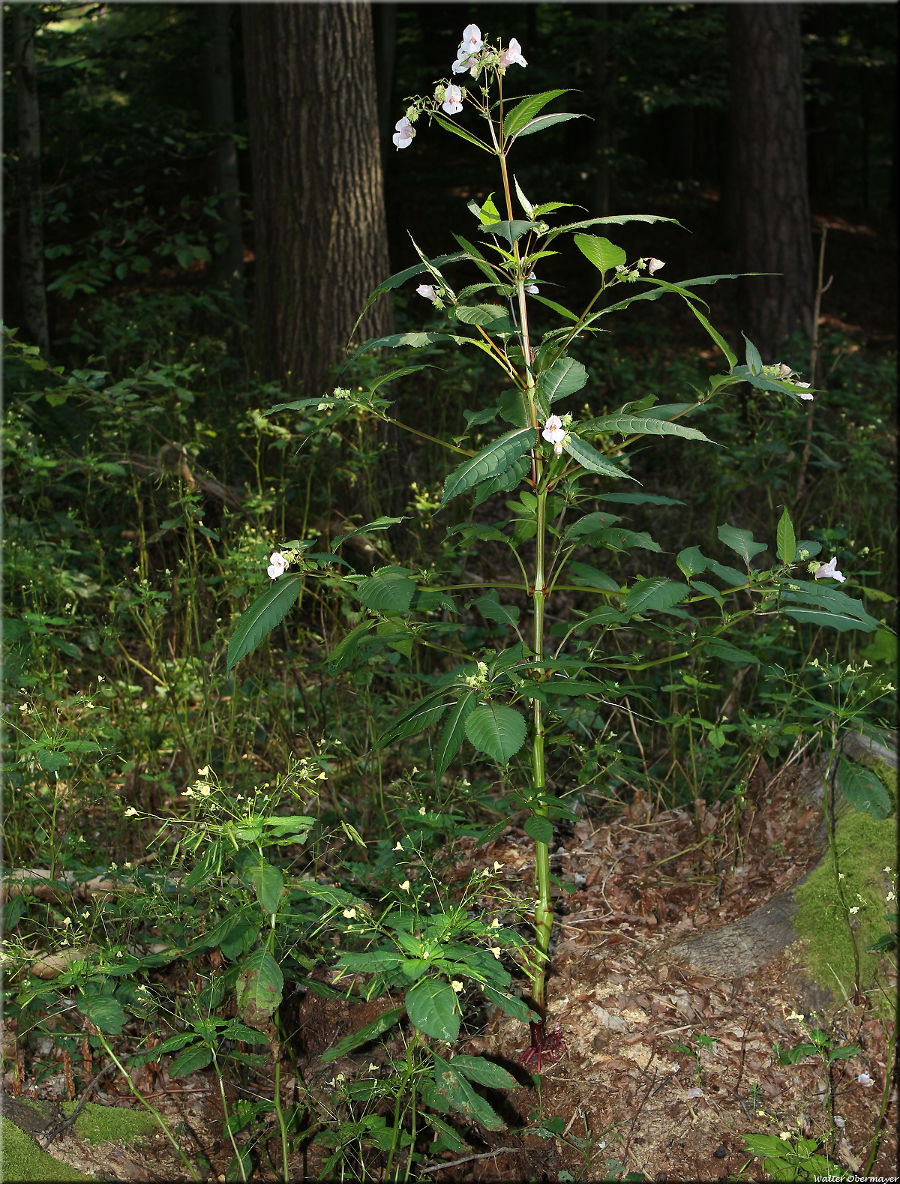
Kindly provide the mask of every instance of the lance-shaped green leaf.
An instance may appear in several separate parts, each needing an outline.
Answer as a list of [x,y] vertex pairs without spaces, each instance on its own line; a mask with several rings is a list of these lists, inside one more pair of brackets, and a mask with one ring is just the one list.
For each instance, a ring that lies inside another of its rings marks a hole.
[[407,1014],[413,1026],[423,1033],[436,1039],[451,1042],[455,1041],[459,1031],[460,1017],[455,991],[446,981],[427,978],[416,983],[406,994],[405,1003]]
[[760,659],[750,651],[737,647],[721,638],[715,637],[707,639],[701,637],[699,640],[705,654],[714,658],[740,665],[760,665]]
[[476,749],[504,765],[520,749],[526,738],[527,726],[521,714],[513,708],[502,704],[490,703],[475,707],[467,717],[465,723],[466,736]]
[[563,449],[589,471],[609,477],[635,479],[614,465],[588,443],[580,438],[569,433],[563,441]]
[[264,949],[257,949],[245,959],[236,983],[236,1000],[240,1019],[250,1027],[262,1031],[267,1027],[281,1001],[284,982],[282,971],[270,953]]
[[377,612],[386,613],[405,613],[409,608],[415,589],[415,583],[410,577],[409,569],[393,565],[379,570],[362,580],[355,590],[356,597],[367,607]]
[[766,544],[755,541],[751,531],[734,527],[729,525],[719,525],[717,531],[719,539],[727,546],[742,558],[748,567],[751,560],[756,554],[766,550]]
[[516,332],[516,327],[511,320],[508,311],[500,305],[484,304],[467,306],[463,305],[454,307],[453,314],[460,322],[484,328],[488,332],[500,334],[512,334]]
[[561,357],[539,375],[537,385],[539,392],[546,400],[548,404],[575,393],[584,387],[588,378],[587,370],[579,361],[566,357]]
[[[420,275],[427,270],[423,265],[418,264],[394,274],[375,288],[369,296],[362,312],[356,322],[350,335],[351,339],[365,315],[375,302],[378,296],[401,285],[411,279]],[[445,264],[459,261],[465,257],[462,253],[452,253],[454,254],[443,255],[431,260],[433,266],[439,268]]]
[[503,123],[503,130],[506,138],[513,136],[519,132],[548,104],[563,94],[568,93],[568,88],[551,90],[527,97],[506,113]]
[[556,124],[570,120],[585,117],[577,113],[564,112],[541,115],[529,123],[517,133],[515,138],[533,134]]
[[268,913],[274,915],[277,911],[284,883],[284,878],[282,869],[265,861],[249,869],[248,876],[261,906]]
[[477,137],[467,131],[458,124],[453,121],[435,113],[432,117],[440,126],[479,148],[492,154],[493,148]]
[[438,782],[461,747],[465,736],[465,726],[468,716],[475,707],[475,693],[471,690],[452,705],[435,752],[435,777]]
[[[608,224],[624,224],[634,221],[647,223],[670,222],[679,226],[681,225],[676,219],[664,216],[648,214],[634,214],[632,215],[618,215],[595,217],[566,224],[552,228],[546,236],[545,241],[548,243],[558,235],[588,228],[592,226]],[[542,212],[540,208],[536,212],[539,216]]]
[[484,234],[496,235],[502,238],[512,246],[513,243],[530,231],[534,229],[535,223],[525,220],[513,220],[491,223],[480,227],[480,232]]
[[553,834],[553,827],[551,822],[546,816],[539,814],[532,814],[526,821],[524,825],[525,832],[536,842],[542,843],[546,845],[551,842]]
[[867,612],[862,602],[831,586],[805,581],[791,579],[782,592],[783,601],[801,603],[827,609],[831,611],[855,617],[870,629],[879,628],[881,623]]
[[375,747],[379,748],[395,741],[418,733],[439,720],[450,703],[444,692],[436,692],[413,706],[403,713],[398,721],[376,741]]
[[841,612],[832,612],[822,609],[808,608],[791,605],[785,606],[783,610],[786,615],[799,622],[826,628],[832,628],[841,632],[855,630],[866,632],[873,632],[879,626],[862,621],[857,617]]
[[790,516],[786,506],[778,524],[776,536],[778,558],[785,564],[793,564],[797,551],[795,533]]
[[706,570],[708,561],[697,546],[692,546],[681,551],[676,558],[676,564],[685,576],[689,578]]
[[476,1093],[471,1084],[449,1064],[434,1054],[435,1073],[432,1080],[425,1080],[422,1091],[423,1100],[428,1106],[441,1112],[455,1111],[488,1130],[497,1131],[506,1129],[504,1123],[486,1100]]
[[119,1002],[110,996],[95,994],[80,994],[77,998],[76,1003],[79,1011],[102,1031],[114,1035],[121,1034],[126,1020],[126,1016]]
[[[374,1040],[396,1024],[404,1011],[403,1005],[385,1010],[375,1019],[354,1032],[345,1037],[333,1047],[320,1054],[320,1060],[325,1063],[329,1063],[346,1055],[362,1045]],[[369,969],[376,969],[373,959]],[[380,951],[371,951],[368,957]]]
[[376,626],[376,618],[368,617],[361,622],[335,646],[328,658],[330,668],[334,671],[343,669],[355,660],[360,644]]
[[481,1085],[492,1088],[510,1090],[517,1088],[519,1084],[509,1072],[500,1066],[482,1057],[463,1054],[452,1058],[450,1064],[452,1069]]
[[760,353],[756,346],[747,338],[746,334],[742,333],[746,348],[746,363],[752,375],[759,375],[762,371],[763,365]]
[[838,764],[837,781],[844,796],[855,808],[881,819],[888,817],[892,810],[891,798],[886,788],[873,770],[849,761],[842,756]]
[[280,578],[243,613],[228,648],[226,669],[230,671],[239,660],[254,650],[260,643],[283,619],[292,606],[296,603],[301,579],[299,574]]
[[626,598],[626,609],[631,613],[644,613],[652,611],[665,611],[682,602],[689,594],[690,590],[687,585],[664,577],[654,577],[638,581],[629,589]]
[[721,564],[717,561],[713,559],[706,559],[706,569],[729,585],[737,588],[745,586],[748,582],[748,578],[746,573],[742,573],[736,569]]
[[625,251],[604,237],[584,234],[575,234],[573,240],[576,246],[594,266],[604,273],[624,264],[627,258]]
[[580,432],[616,432],[624,435],[667,435],[703,441],[712,442],[702,431],[652,416],[640,416],[613,414],[584,421],[578,425]]
[[468,459],[447,477],[441,501],[444,505],[481,481],[501,476],[534,443],[535,435],[533,430],[527,427],[509,432],[495,440],[474,456]]
[[519,607],[501,604],[495,590],[478,598],[474,603],[485,618],[508,626],[514,629],[518,627],[520,612]]
[[517,197],[524,213],[526,214],[526,217],[533,220],[535,217],[535,213],[533,205],[527,198],[523,192],[515,175],[513,181]]
[[489,287],[495,288],[499,278],[504,274],[499,275],[491,266],[489,262],[482,254],[475,245],[461,235],[454,233],[454,238],[464,249],[466,258],[470,260],[486,277],[490,282]]

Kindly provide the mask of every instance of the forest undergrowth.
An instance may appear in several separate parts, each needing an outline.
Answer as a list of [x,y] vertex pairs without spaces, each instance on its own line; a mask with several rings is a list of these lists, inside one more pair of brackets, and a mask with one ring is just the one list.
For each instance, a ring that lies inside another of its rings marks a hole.
[[[506,549],[491,544],[492,509],[441,509],[442,474],[427,441],[410,449],[357,413],[268,415],[291,392],[255,381],[240,362],[240,314],[223,295],[164,290],[119,295],[92,309],[90,350],[77,330],[52,364],[11,330],[5,337],[4,471],[4,1091],[79,1097],[104,1066],[149,1104],[149,1065],[173,1081],[199,1073],[216,1083],[226,1178],[285,1173],[314,1147],[319,1175],[395,1179],[399,1166],[465,1154],[472,1128],[501,1129],[498,1089],[509,1086],[509,1068],[483,1058],[426,1059],[422,1033],[408,1028],[400,1045],[378,1044],[399,1015],[377,971],[389,969],[388,946],[421,939],[391,928],[386,901],[412,902],[427,933],[429,909],[504,970],[491,989],[514,994],[527,953],[526,916],[503,871],[480,857],[528,818],[510,807],[503,776],[476,756],[434,781],[432,743],[414,735],[385,750],[375,744],[415,702],[418,686],[447,672],[441,643],[419,648],[387,618],[349,648],[363,615],[326,580],[304,588],[298,610],[237,667],[226,670],[226,651],[245,606],[266,589],[266,564],[280,539],[308,539],[364,579],[385,563],[428,572],[432,583],[472,585],[462,642],[473,657],[494,645],[520,604],[477,589],[516,580]],[[834,634],[781,616],[759,617],[713,652],[672,658],[671,637],[645,638],[645,668],[624,674],[608,698],[571,709],[567,744],[554,748],[552,774],[568,812],[557,833],[562,849],[621,819],[682,819],[703,876],[709,849],[741,866],[740,834],[759,775],[829,748],[848,729],[888,738],[895,724],[888,696],[896,665],[895,356],[833,331],[819,342],[823,389],[814,416],[766,417],[738,395],[705,412],[703,430],[722,445],[701,472],[686,452],[648,444],[633,456],[633,474],[655,491],[650,504],[628,506],[628,530],[654,533],[670,556],[695,541],[717,547],[725,523],[765,540],[785,507],[801,532],[852,572],[852,586],[878,627]],[[672,404],[707,380],[703,351],[682,346],[677,326],[649,338],[626,327],[579,358],[597,377],[594,414],[626,390]],[[444,438],[461,429],[462,409],[490,375],[438,344],[422,352],[427,368],[395,380],[395,415]],[[299,996],[327,1009],[351,1000],[315,1070],[301,1070],[291,1049],[291,1010]],[[850,1046],[814,1026],[784,1063],[816,1057],[829,1077]],[[529,1126],[545,1142],[583,1155],[602,1140],[544,1115]],[[654,552],[626,550],[608,562],[614,584],[658,571]],[[361,1048],[374,1075],[325,1083],[322,1067]],[[788,1141],[794,1167],[837,1145],[799,1132]],[[583,606],[577,589],[559,599],[547,628],[558,637]],[[158,1115],[187,1179],[207,1169]],[[464,1031],[477,1042],[490,1014],[463,994]],[[383,942],[375,951],[352,932],[361,899]],[[748,1150],[762,1162],[778,1158],[766,1135],[747,1117]],[[340,376],[341,386],[362,390],[377,379],[374,365],[361,361]],[[698,1068],[718,1034],[683,1038]],[[610,1178],[644,1178],[610,1153],[601,1162]],[[891,957],[890,922],[875,918],[882,951]],[[485,540],[477,573],[472,571],[471,529]],[[475,853],[467,878],[452,873],[461,852]],[[256,948],[269,931],[276,957]]]

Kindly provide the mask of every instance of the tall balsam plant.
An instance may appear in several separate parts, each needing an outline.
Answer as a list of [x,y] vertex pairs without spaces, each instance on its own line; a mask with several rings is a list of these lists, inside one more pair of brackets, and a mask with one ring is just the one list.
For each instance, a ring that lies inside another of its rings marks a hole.
[[[529,622],[497,593],[514,585],[485,582],[474,604],[485,618],[510,629],[516,642],[472,660],[460,646],[458,668],[433,680],[438,687],[408,709],[379,741],[384,746],[437,727],[434,774],[438,783],[466,743],[509,771],[514,756],[512,803],[529,814],[524,827],[535,844],[534,940],[525,959],[530,982],[530,1009],[517,1008],[477,960],[414,959],[407,948],[407,1010],[415,1028],[445,1038],[459,1029],[446,1015],[458,1006],[456,974],[467,972],[491,998],[530,1023],[530,1042],[521,1063],[538,1070],[559,1058],[565,1046],[558,1026],[548,1029],[546,987],[553,916],[549,847],[555,820],[570,812],[549,781],[547,755],[556,725],[572,714],[565,706],[616,695],[614,676],[698,652],[730,660],[756,660],[721,636],[752,612],[782,611],[797,620],[842,629],[874,630],[879,624],[858,601],[819,579],[844,580],[835,563],[818,563],[819,543],[797,541],[786,510],[777,526],[777,567],[760,572],[750,562],[767,547],[742,528],[719,526],[719,539],[741,559],[741,568],[725,565],[689,546],[676,557],[681,579],[654,575],[621,585],[597,568],[574,557],[580,547],[661,551],[650,535],[623,527],[617,514],[584,507],[589,503],[670,504],[672,500],[642,492],[607,492],[606,486],[631,481],[627,451],[647,436],[668,436],[709,445],[709,437],[686,422],[698,408],[742,384],[799,402],[814,395],[787,364],[766,365],[747,338],[743,365],[712,323],[697,289],[737,276],[715,275],[673,282],[659,276],[665,263],[649,255],[629,261],[624,250],[596,229],[614,225],[675,221],[643,213],[552,223],[573,206],[560,200],[536,202],[524,193],[510,167],[520,141],[579,115],[546,110],[567,91],[556,89],[510,101],[505,92],[508,70],[527,67],[518,41],[491,46],[473,23],[466,28],[451,72],[471,78],[466,88],[448,79],[437,82],[432,96],[412,99],[392,138],[398,150],[409,147],[423,122],[434,123],[497,161],[500,197],[469,203],[479,241],[454,233],[458,251],[431,259],[413,243],[420,262],[386,280],[370,297],[366,309],[379,295],[421,277],[417,291],[451,322],[447,331],[405,332],[368,341],[356,352],[446,344],[481,351],[499,370],[506,390],[492,405],[466,411],[467,428],[496,432],[477,450],[399,425],[462,458],[445,479],[440,506],[469,495],[477,507],[495,495],[520,495],[505,528],[468,519],[461,528],[470,542],[503,540],[508,545],[531,609]],[[255,647],[298,601],[307,580],[319,578],[362,605],[363,617],[330,656],[335,669],[363,658],[373,638],[408,654],[413,638],[427,643],[429,631],[439,630],[441,647],[448,648],[446,615],[461,609],[454,592],[468,593],[472,584],[438,588],[426,574],[392,563],[363,576],[341,570],[340,547],[355,533],[387,529],[401,519],[384,518],[336,538],[328,551],[316,551],[310,540],[288,542],[272,555],[268,573],[276,583],[243,615],[228,651],[229,668]],[[728,369],[709,378],[706,391],[680,403],[657,405],[654,395],[624,403],[618,412],[577,421],[565,401],[590,389],[590,375],[572,351],[583,337],[603,331],[608,317],[640,302],[649,304],[665,296],[681,299],[724,357]],[[540,293],[535,272],[568,239],[597,271],[597,291],[579,313]],[[395,424],[383,386],[423,367],[407,364],[363,388],[279,404],[270,413],[315,407],[335,421],[360,413]],[[626,658],[608,639],[625,628],[676,637],[679,653],[659,659]],[[550,644],[548,604],[560,592],[594,595],[601,602]],[[474,280],[457,290],[447,276],[450,265],[470,265]],[[535,301],[556,321],[537,337],[531,323]],[[719,617],[701,622],[699,612],[714,605]],[[341,966],[366,966],[342,954]]]

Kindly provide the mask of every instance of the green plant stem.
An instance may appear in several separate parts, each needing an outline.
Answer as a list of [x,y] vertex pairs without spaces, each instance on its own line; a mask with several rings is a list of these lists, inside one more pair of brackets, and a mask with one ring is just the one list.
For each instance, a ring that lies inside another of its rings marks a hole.
[[[535,839],[535,867],[537,898],[535,907],[536,959],[533,971],[532,988],[533,1000],[542,1020],[546,1014],[546,975],[553,916],[550,888],[549,844]],[[534,623],[533,645],[537,678],[541,678],[544,646],[545,578],[546,503],[547,491],[537,494],[537,524],[534,586],[532,591]],[[549,818],[549,808],[542,798],[546,789],[546,770],[544,744],[543,703],[536,697],[533,702],[532,770],[534,791],[540,797],[533,807],[535,816]]]
[[277,1043],[273,1042],[273,1050],[275,1065],[275,1075],[273,1100],[281,1137],[283,1164],[283,1176],[285,1184],[289,1182],[288,1163],[287,1130],[281,1106],[280,1091],[280,1053]]
[[129,1074],[109,1045],[102,1032],[98,1030],[97,1035],[110,1058],[115,1063],[128,1087],[137,1100],[152,1114],[163,1132],[185,1165],[193,1179],[199,1183],[201,1178],[175,1139],[165,1121],[157,1109],[143,1097],[134,1085]]
[[246,1182],[247,1178],[242,1157],[236,1143],[229,1119],[223,1079],[215,1050],[211,1049],[215,1070],[220,1092],[220,1096],[225,1120],[225,1126],[231,1143],[241,1176],[242,1180]]
[[886,1115],[891,1096],[894,1080],[895,1057],[896,1051],[896,1026],[891,1038],[888,1042],[888,1062],[886,1067],[884,1084],[881,1103],[876,1132],[867,1161],[862,1173],[862,1177],[866,1178],[870,1176],[883,1137]]

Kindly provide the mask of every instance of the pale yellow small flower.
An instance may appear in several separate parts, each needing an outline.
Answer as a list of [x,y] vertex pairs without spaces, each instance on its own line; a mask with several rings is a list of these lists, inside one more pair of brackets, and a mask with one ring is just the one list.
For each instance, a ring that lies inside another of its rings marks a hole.
[[780,1132],[779,1138],[784,1141],[789,1141],[791,1137],[791,1132],[785,1132]]
[[138,811],[133,807],[129,807],[124,811],[124,816],[127,818],[134,817],[138,816]]
[[493,864],[493,870],[496,872],[502,869],[504,865],[500,862],[495,860]]
[[419,815],[424,816],[426,813],[426,809],[423,805],[418,811]]
[[399,885],[400,889],[409,893],[410,889],[410,881],[407,879]]
[[349,909],[344,909],[342,914],[344,918],[348,919],[353,919],[357,917],[357,912],[355,908],[347,908]]
[[452,980],[451,985],[453,990],[458,994],[462,992],[464,988],[464,984],[458,980]]
[[499,919],[495,917],[492,922],[490,928],[500,928],[501,923]]
[[398,841],[393,849],[395,851],[402,851],[403,847],[402,843]]
[[490,951],[494,957],[499,961],[501,953],[500,947],[490,947]]

